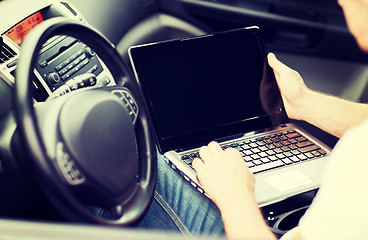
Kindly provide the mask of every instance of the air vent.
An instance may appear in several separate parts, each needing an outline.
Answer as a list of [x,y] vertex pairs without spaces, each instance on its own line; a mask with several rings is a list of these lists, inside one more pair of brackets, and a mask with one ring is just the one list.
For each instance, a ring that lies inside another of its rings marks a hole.
[[7,46],[4,42],[0,52],[0,64],[1,64],[14,57],[17,55],[15,51],[14,51],[8,46]]

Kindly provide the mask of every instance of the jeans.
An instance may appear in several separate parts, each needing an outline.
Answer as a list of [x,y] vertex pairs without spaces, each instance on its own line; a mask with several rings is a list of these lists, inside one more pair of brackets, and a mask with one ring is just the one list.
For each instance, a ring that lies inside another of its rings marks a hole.
[[137,227],[148,229],[154,229],[168,231],[179,231],[185,235],[204,235],[219,236],[224,235],[224,227],[222,221],[220,212],[215,204],[209,199],[201,193],[196,190],[165,162],[162,155],[158,154],[158,175],[156,189],[152,203],[147,213],[138,224]]
[[[167,164],[162,155],[158,154],[157,166],[158,170],[157,182],[153,200],[147,212],[135,227],[150,230],[168,231],[179,232],[186,236],[197,235],[224,236],[224,227],[222,221],[220,212],[216,205],[209,199],[190,185],[184,178]],[[97,215],[104,218],[110,218],[109,212],[100,208],[89,208]]]

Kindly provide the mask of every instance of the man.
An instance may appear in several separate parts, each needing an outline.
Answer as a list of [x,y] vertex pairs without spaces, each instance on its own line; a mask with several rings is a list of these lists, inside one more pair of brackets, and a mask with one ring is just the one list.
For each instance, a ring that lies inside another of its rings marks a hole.
[[[304,120],[338,137],[342,137],[330,156],[330,163],[325,173],[320,190],[310,208],[300,222],[299,226],[283,237],[289,239],[368,239],[368,233],[365,229],[365,217],[368,213],[368,191],[365,191],[368,181],[366,172],[368,165],[366,150],[368,143],[367,137],[368,131],[368,104],[355,103],[313,91],[306,87],[300,75],[277,60],[274,54],[268,54],[268,62],[273,69],[279,86],[288,116],[298,120]],[[213,142],[207,146],[200,148],[201,159],[195,159],[193,166],[197,172],[199,180],[206,192],[219,208],[228,238],[241,239],[276,239],[266,225],[258,208],[254,195],[254,179],[239,153],[234,148],[223,151],[217,143]],[[368,28],[366,24],[368,20],[368,1],[360,0],[340,0],[339,3],[342,7],[350,30],[363,50],[368,51]]]
[[[277,80],[288,116],[298,120],[304,120],[336,136],[341,138],[330,156],[330,161],[326,171],[319,191],[314,201],[298,226],[283,237],[283,239],[368,239],[368,233],[365,229],[365,219],[368,214],[368,191],[365,191],[368,181],[367,173],[368,163],[366,149],[368,145],[368,105],[351,102],[311,90],[306,87],[300,75],[277,60],[274,54],[268,54],[269,65],[273,68]],[[254,195],[254,178],[248,169],[239,152],[231,148],[223,151],[217,143],[213,142],[207,146],[200,148],[201,159],[195,159],[193,166],[198,174],[198,178],[211,200],[205,197],[195,190],[168,166],[160,155],[158,161],[158,178],[154,203],[146,217],[140,224],[145,227],[153,222],[157,223],[154,228],[178,229],[183,233],[221,235],[225,231],[228,238],[241,239],[276,239],[265,223],[259,210]],[[343,9],[349,28],[356,39],[361,49],[368,52],[368,0],[340,0],[339,3]],[[152,216],[160,216],[153,219]]]

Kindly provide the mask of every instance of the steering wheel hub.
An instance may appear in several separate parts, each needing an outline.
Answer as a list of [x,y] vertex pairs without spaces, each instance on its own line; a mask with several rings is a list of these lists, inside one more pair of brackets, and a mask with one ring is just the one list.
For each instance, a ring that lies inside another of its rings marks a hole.
[[138,159],[134,129],[129,113],[119,98],[109,92],[101,91],[88,91],[81,94],[76,95],[67,100],[61,110],[59,117],[59,128],[61,136],[70,154],[79,167],[79,170],[86,175],[89,179],[93,179],[98,185],[104,188],[114,195],[121,195],[136,179],[138,168]]

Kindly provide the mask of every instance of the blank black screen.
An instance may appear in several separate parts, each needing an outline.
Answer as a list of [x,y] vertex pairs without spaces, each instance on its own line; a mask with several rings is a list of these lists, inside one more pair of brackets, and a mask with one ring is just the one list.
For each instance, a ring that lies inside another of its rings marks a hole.
[[162,139],[199,133],[203,133],[226,126],[258,118],[262,116],[269,115],[262,106],[262,102],[260,98],[260,88],[264,73],[264,52],[257,36],[246,34],[239,34],[236,38],[225,35],[224,37],[219,36],[215,37],[211,36],[188,40],[164,43],[165,47],[154,45],[149,53],[155,54],[140,55],[135,62],[139,78],[142,83],[155,124]]

